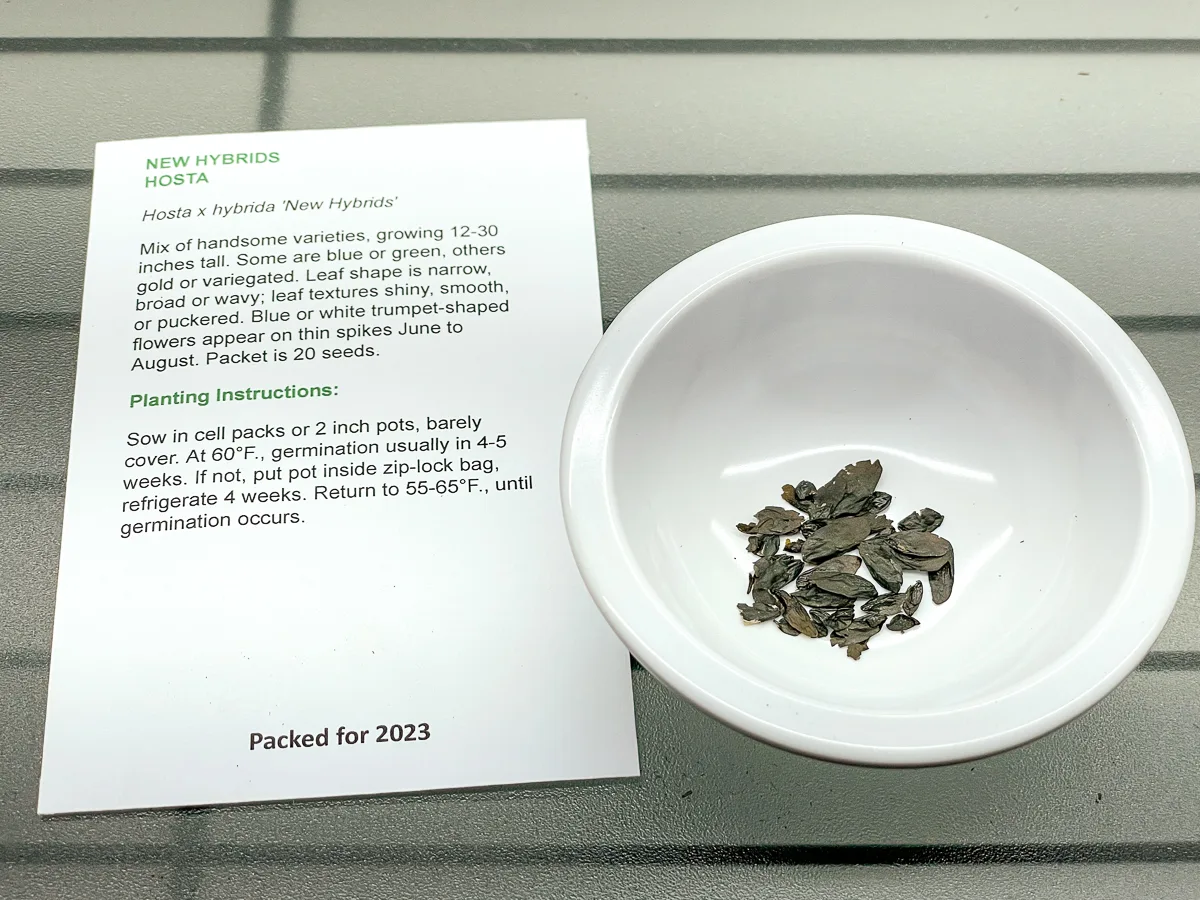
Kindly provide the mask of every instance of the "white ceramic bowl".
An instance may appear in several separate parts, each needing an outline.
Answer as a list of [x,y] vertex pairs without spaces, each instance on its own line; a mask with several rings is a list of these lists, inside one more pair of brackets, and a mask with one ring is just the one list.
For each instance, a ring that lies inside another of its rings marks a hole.
[[[765,742],[819,757],[874,766],[940,764],[995,753],[1040,736],[1084,711],[1124,678],[1144,656],[1175,605],[1191,553],[1194,522],[1193,471],[1178,418],[1153,371],[1123,331],[1086,296],[1038,263],[982,237],[934,224],[890,217],[834,216],[783,222],[729,238],[684,261],[643,290],[610,326],[577,384],[565,429],[561,487],[570,542],[587,585],[610,624],[649,671],[711,715]],[[893,518],[930,505],[947,516],[940,531],[956,548],[956,584],[951,601],[937,608],[925,597],[917,628],[903,635],[882,631],[858,663],[824,641],[785,637],[772,625],[744,626],[737,613],[752,560],[733,525],[778,499],[781,484],[807,479],[820,484],[847,462],[880,458]]]

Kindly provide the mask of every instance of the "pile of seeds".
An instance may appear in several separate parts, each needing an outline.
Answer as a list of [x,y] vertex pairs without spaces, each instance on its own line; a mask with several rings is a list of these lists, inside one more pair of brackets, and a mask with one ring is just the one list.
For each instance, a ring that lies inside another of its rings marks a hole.
[[[783,486],[782,498],[791,508],[768,506],[756,513],[754,523],[737,524],[738,530],[749,536],[747,550],[759,557],[750,573],[747,591],[754,602],[737,604],[743,620],[750,625],[774,621],[785,635],[820,638],[828,636],[832,646],[845,648],[848,656],[857,661],[868,648],[868,641],[884,627],[902,633],[921,624],[914,616],[925,594],[920,580],[901,592],[904,571],[927,572],[934,604],[942,604],[950,597],[954,576],[953,548],[947,540],[933,533],[943,522],[943,515],[928,507],[904,517],[897,525],[881,514],[891,505],[891,495],[877,490],[883,471],[879,460],[848,464],[820,489],[808,481]],[[881,594],[873,582],[856,574],[863,562],[873,579],[887,591]]]

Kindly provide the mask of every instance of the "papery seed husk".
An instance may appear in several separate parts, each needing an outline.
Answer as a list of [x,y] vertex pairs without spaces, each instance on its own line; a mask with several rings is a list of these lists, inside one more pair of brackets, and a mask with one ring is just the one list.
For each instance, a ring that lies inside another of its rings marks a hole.
[[771,621],[778,617],[779,611],[776,609],[755,604],[738,603],[737,607],[742,618],[747,624],[759,624],[766,621]]
[[774,506],[768,506],[755,513],[756,522],[752,523],[739,523],[737,527],[739,531],[748,534],[760,534],[789,535],[799,533],[804,522],[804,517],[796,511]]
[[863,653],[869,649],[868,645],[864,642],[851,643],[846,645],[847,656],[853,660],[858,661]]
[[806,498],[801,497],[798,493],[795,486],[790,484],[784,484],[781,490],[781,496],[784,501],[796,509],[803,511],[807,505]]

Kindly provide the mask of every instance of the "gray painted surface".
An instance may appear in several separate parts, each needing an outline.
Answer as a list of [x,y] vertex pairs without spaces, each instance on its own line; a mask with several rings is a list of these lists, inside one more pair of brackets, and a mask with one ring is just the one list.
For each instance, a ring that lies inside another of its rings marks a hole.
[[[857,769],[803,759],[754,743],[700,714],[641,671],[634,672],[644,776],[637,780],[207,810],[38,819],[34,811],[88,206],[91,147],[95,140],[174,133],[519,116],[585,115],[591,120],[604,321],[663,270],[716,239],[785,218],[839,212],[871,212],[927,218],[979,232],[1030,254],[1076,283],[1122,323],[1165,381],[1194,447],[1200,446],[1200,310],[1194,241],[1200,219],[1200,136],[1196,123],[1200,68],[1188,4],[1130,5],[1107,17],[1068,0],[1044,4],[1028,17],[973,1],[938,14],[855,16],[817,4],[755,0],[733,14],[706,1],[555,7],[535,1],[499,15],[488,5],[339,4],[206,3],[204,14],[121,1],[97,19],[83,3],[0,2],[0,122],[0,196],[0,796],[0,897],[373,897],[384,896],[1061,898],[1193,897],[1200,893],[1200,570],[1193,573],[1153,657],[1099,706],[1051,736],[991,760],[919,772]],[[605,39],[787,38],[797,44],[614,46]],[[306,37],[450,38],[440,44],[337,44],[335,53],[287,36]],[[567,38],[566,44],[469,45],[453,38]],[[952,39],[954,47],[895,43]]]

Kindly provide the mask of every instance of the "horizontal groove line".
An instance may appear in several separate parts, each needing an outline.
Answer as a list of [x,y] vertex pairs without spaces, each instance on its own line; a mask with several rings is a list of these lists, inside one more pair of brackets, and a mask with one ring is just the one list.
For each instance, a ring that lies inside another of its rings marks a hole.
[[197,846],[147,846],[143,847],[14,845],[0,846],[0,862],[8,865],[85,864],[183,864],[193,866],[253,867],[267,865],[378,866],[446,864],[494,866],[533,864],[615,866],[655,866],[816,865],[837,866],[1070,864],[1200,862],[1200,841],[1172,842],[1079,843],[1067,844],[903,845],[617,845],[578,847],[495,847],[432,845],[355,845],[209,844]]
[[[0,312],[0,331],[28,329],[61,329],[78,328],[80,321],[79,311],[59,311],[31,312]],[[1200,330],[1200,314],[1163,314],[1159,315],[1118,315],[1113,318],[1124,330],[1140,332],[1183,332]]]
[[[1179,672],[1200,671],[1200,651],[1150,651],[1134,671],[1143,672]],[[49,665],[51,655],[45,652],[12,650],[13,651],[0,651],[0,669],[46,669]],[[630,663],[632,671],[645,672],[643,665],[631,656]]]
[[[1136,668],[1136,672],[1175,672],[1200,671],[1200,651],[1150,651]],[[630,659],[632,671],[646,671],[644,666],[635,658],[631,656]],[[1200,475],[1196,475],[1197,481],[1200,482]]]
[[1117,324],[1127,331],[1146,332],[1182,332],[1200,330],[1200,315],[1179,315],[1164,314],[1160,315],[1118,315],[1113,317]]
[[0,186],[87,186],[91,184],[93,169],[73,168],[59,169],[47,168],[0,168]]
[[876,188],[893,187],[965,188],[976,187],[1131,187],[1200,185],[1200,171],[1194,172],[1106,172],[1084,173],[1004,173],[822,174],[763,173],[759,174],[641,174],[631,173],[593,174],[592,179],[593,188],[677,190],[720,189]]
[[1159,672],[1200,671],[1200,652],[1194,651],[1155,651],[1148,654],[1135,670],[1142,672]]
[[566,53],[772,54],[854,53],[933,53],[956,54],[977,53],[1064,52],[1068,53],[1145,52],[1200,52],[1200,39],[956,39],[944,40],[922,39],[764,39],[642,38],[458,38],[292,37],[285,40],[289,50],[304,52]]
[[0,670],[47,669],[49,665],[49,654],[36,651],[9,650],[0,652]]
[[1127,331],[1148,332],[1175,332],[1200,330],[1200,315],[1192,314],[1188,315],[1119,315],[1112,318]]
[[63,496],[65,489],[65,476],[57,473],[31,472],[27,473],[0,473],[0,495],[55,496]]
[[[594,189],[644,189],[648,190],[852,188],[928,187],[932,188],[1009,187],[1160,187],[1200,185],[1200,172],[1099,172],[1095,173],[972,173],[950,174],[927,173],[907,174],[791,174],[784,173],[742,174],[669,174],[603,173],[592,174],[591,182]],[[27,186],[86,186],[92,182],[92,170],[84,168],[0,168],[0,185]]]
[[78,329],[80,322],[80,313],[76,311],[47,311],[43,312],[0,312],[0,331],[8,330],[13,331],[27,329]]
[[872,54],[1069,53],[1183,53],[1200,51],[1200,38],[985,38],[971,39],[705,38],[593,38],[330,37],[261,36],[250,37],[0,37],[0,52],[259,52],[284,50],[297,52],[603,54],[657,53],[662,54]]
[[0,52],[55,53],[114,52],[182,53],[205,52],[262,52],[279,49],[279,38],[263,37],[14,37],[0,38]]

